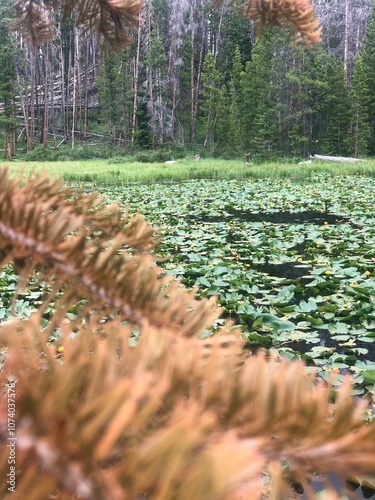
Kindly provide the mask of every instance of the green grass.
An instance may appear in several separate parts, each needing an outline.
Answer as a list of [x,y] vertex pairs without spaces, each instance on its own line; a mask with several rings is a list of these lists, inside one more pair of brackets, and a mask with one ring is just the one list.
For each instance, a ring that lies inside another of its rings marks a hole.
[[375,160],[371,160],[361,163],[344,163],[322,162],[315,160],[311,165],[298,165],[297,162],[292,163],[280,163],[246,164],[239,160],[203,159],[196,161],[192,159],[182,159],[175,164],[153,163],[120,163],[112,164],[107,160],[65,161],[57,162],[8,162],[3,164],[10,166],[12,172],[22,171],[26,174],[34,170],[38,171],[46,170],[52,175],[62,176],[67,182],[92,182],[98,185],[118,185],[135,182],[148,183],[159,181],[182,181],[192,179],[238,179],[289,178],[298,180],[308,179],[317,174],[324,173],[335,175],[362,175],[375,177]]

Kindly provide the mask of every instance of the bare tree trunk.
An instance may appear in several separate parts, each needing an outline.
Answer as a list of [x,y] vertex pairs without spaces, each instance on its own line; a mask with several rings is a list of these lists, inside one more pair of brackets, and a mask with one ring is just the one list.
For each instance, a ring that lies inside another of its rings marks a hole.
[[62,132],[65,138],[67,136],[66,119],[66,99],[65,92],[66,94],[65,85],[65,62],[64,57],[62,39],[60,42],[60,75],[61,83],[60,81],[61,101],[61,118]]
[[[38,144],[42,143],[43,135],[42,112],[42,103],[44,109],[44,101],[41,102],[44,83],[43,75],[43,67],[41,63],[41,56],[35,58],[35,71],[36,79],[35,86],[36,90],[35,94],[36,116],[36,130],[37,140]],[[40,82],[43,82],[42,86]]]
[[158,83],[157,90],[157,98],[159,110],[159,123],[160,123],[159,127],[160,131],[159,142],[161,145],[164,141],[165,133],[164,125],[165,126],[164,110],[163,105],[163,98],[161,86],[162,77],[161,75],[160,68],[157,72],[157,79]]
[[202,69],[203,68],[204,52],[204,40],[206,33],[206,24],[204,27],[202,34],[202,41],[200,45],[200,52],[196,80],[193,84],[194,92],[192,96],[191,118],[190,129],[191,130],[190,137],[190,142],[193,142],[195,136],[197,116],[198,106],[198,97],[200,85]]
[[133,82],[134,99],[133,100],[132,122],[131,141],[134,145],[137,126],[138,99],[138,83],[139,73],[140,51],[141,42],[142,24],[142,19],[141,17],[138,28],[137,48],[135,61],[133,75],[134,75]]
[[31,114],[30,121],[30,149],[34,149],[35,139],[35,95],[36,91],[35,86],[35,49],[33,45],[30,45],[30,65],[31,79],[30,102],[30,116]]
[[72,106],[73,108],[73,100],[70,89],[71,87],[71,80],[72,70],[73,72],[73,93],[74,91],[74,66],[72,69],[72,64],[74,59],[73,48],[72,50],[72,45],[70,42],[69,50],[69,54],[67,71],[67,75],[66,102],[66,126],[67,136],[69,133],[70,128],[69,125],[69,115],[70,107]]
[[71,142],[71,146],[73,150],[75,143],[75,128],[76,122],[77,100],[77,69],[76,64],[74,64],[73,71],[73,84],[72,105],[72,118],[71,135],[72,135]]
[[53,134],[53,138],[54,150],[56,150],[56,101],[54,79],[55,75],[53,69],[53,65],[57,58],[57,47],[52,44],[50,45],[51,53],[51,58],[50,63],[48,68],[49,90],[49,94],[48,98],[49,104],[49,110],[48,112],[49,116],[48,125],[48,129],[52,129]]
[[83,136],[83,140],[86,144],[87,136],[88,113],[88,99],[89,77],[88,69],[89,63],[89,38],[87,35],[86,41],[85,64],[85,79],[84,102],[84,117]]
[[12,161],[12,156],[11,141],[7,133],[6,138],[7,150],[8,160]]
[[73,83],[72,106],[72,119],[71,136],[72,134],[71,144],[72,150],[75,145],[75,136],[77,117],[77,108],[78,106],[77,87],[78,89],[77,80],[79,77],[78,73],[79,65],[78,61],[79,57],[78,50],[78,29],[74,28],[74,52],[73,56],[74,60],[73,67]]
[[223,17],[225,12],[226,6],[226,2],[223,2],[220,11],[220,16],[218,29],[216,34],[215,35],[215,44],[214,48],[213,53],[215,63],[216,65],[217,57],[219,50],[221,38],[221,33],[223,21]]
[[349,48],[349,0],[345,0],[345,31],[344,52],[344,70],[346,82],[348,82],[348,70]]
[[20,101],[24,122],[26,142],[26,152],[31,152],[30,135],[29,111],[28,95],[28,91],[26,86],[25,93],[25,97],[24,94],[23,85],[21,84],[21,80],[18,67],[16,65],[16,76],[18,89],[20,96]]
[[[150,121],[152,138],[152,145],[154,150],[156,149],[155,136],[155,116],[154,105],[153,84],[153,80],[152,67],[148,66],[148,71],[149,96]],[[152,1],[150,0],[148,8],[148,45],[149,45],[148,49],[150,50],[151,36],[151,21],[152,5]]]
[[44,94],[44,106],[43,129],[43,144],[46,149],[48,145],[48,134],[49,112],[49,77],[48,79],[49,73],[49,42],[46,45],[45,65],[44,70],[45,68]]
[[[81,97],[82,93],[81,86],[81,68],[80,49],[81,45],[80,40],[80,34],[78,29],[76,29],[75,46],[75,55],[76,77],[76,83],[77,87],[76,94],[76,120],[75,127],[78,131],[78,118],[79,120],[79,127],[80,133],[82,130],[82,101]],[[80,134],[81,140],[82,142],[82,137]]]
[[195,122],[194,118],[195,102],[195,67],[194,62],[195,48],[195,31],[194,14],[196,6],[196,1],[194,0],[191,5],[190,23],[191,27],[191,47],[190,70],[190,97],[191,101],[190,106],[190,131],[189,140],[191,144],[194,138],[195,132]]

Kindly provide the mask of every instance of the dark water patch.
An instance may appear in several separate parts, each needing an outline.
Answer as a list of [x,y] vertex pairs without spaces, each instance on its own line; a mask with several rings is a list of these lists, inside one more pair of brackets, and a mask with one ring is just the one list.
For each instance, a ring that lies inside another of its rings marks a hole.
[[[330,351],[341,356],[344,363],[350,361],[350,357],[354,356],[356,360],[365,361],[375,361],[375,344],[365,342],[357,341],[353,349],[357,347],[366,348],[369,352],[366,354],[356,354],[355,351],[345,346],[341,346],[339,341],[338,341],[331,335],[327,329],[319,329],[318,338],[319,336],[319,342],[315,344],[308,343],[302,340],[298,342],[283,343],[283,346],[290,348],[299,353],[308,355],[314,345],[327,348],[327,355]],[[326,357],[323,353],[322,357]]]
[[306,252],[305,251],[307,246],[307,240],[305,240],[300,243],[298,243],[289,248],[286,253],[292,255],[297,255],[295,254],[302,255]]
[[225,207],[225,213],[222,215],[190,215],[186,216],[186,220],[196,220],[205,223],[218,223],[224,220],[235,220],[249,222],[259,222],[279,224],[303,224],[308,222],[318,225],[330,224],[332,225],[344,223],[348,223],[355,227],[362,227],[352,222],[348,216],[325,212],[317,211],[287,212],[289,211],[273,212],[274,213],[241,211],[231,207]]
[[337,344],[339,343],[333,339],[328,330],[324,329],[320,329],[317,335],[320,339],[318,343],[308,343],[302,340],[298,342],[283,343],[285,346],[294,350],[301,354],[305,354],[309,353],[314,345],[327,348],[327,352],[330,351],[344,356],[345,349]]
[[303,224],[307,222],[312,222],[318,225],[324,225],[325,222],[329,224],[336,224],[344,222],[349,222],[350,218],[346,216],[329,213],[318,211],[308,211],[296,212],[282,211],[270,213],[254,213],[246,211],[241,211],[230,207],[226,207],[225,210],[235,218],[247,221],[262,222],[266,222],[278,224]]
[[265,263],[255,263],[251,260],[243,259],[240,261],[245,264],[249,264],[252,269],[258,272],[267,274],[271,276],[293,280],[300,278],[307,282],[315,278],[307,274],[311,266],[307,264],[303,264],[297,261],[292,261],[275,264],[267,262]]

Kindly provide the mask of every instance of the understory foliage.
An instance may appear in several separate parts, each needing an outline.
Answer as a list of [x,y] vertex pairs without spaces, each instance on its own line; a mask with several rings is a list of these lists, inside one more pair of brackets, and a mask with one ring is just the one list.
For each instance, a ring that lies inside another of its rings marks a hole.
[[[20,286],[26,286],[31,277],[49,285],[41,308],[28,320],[13,319],[1,324],[0,340],[4,350],[4,363],[1,371],[0,440],[8,442],[8,413],[7,384],[15,381],[16,458],[16,497],[32,499],[49,498],[105,498],[200,499],[279,497],[292,495],[292,482],[302,482],[306,493],[312,498],[315,494],[309,483],[312,474],[322,474],[334,499],[339,494],[328,481],[334,471],[341,476],[372,473],[375,459],[375,424],[365,423],[366,402],[352,399],[350,378],[345,382],[332,402],[332,389],[307,375],[302,362],[290,363],[262,354],[252,357],[246,355],[239,331],[227,324],[213,337],[201,339],[219,313],[215,301],[196,300],[194,294],[163,274],[154,251],[157,244],[157,233],[141,216],[132,217],[115,205],[107,206],[95,194],[87,195],[64,187],[60,181],[34,175],[25,182],[18,179],[9,180],[7,170],[2,169],[0,183],[0,222],[2,267],[12,260],[20,274]],[[8,472],[9,447],[3,446],[0,452],[0,473],[3,478]],[[56,344],[47,341],[58,330],[61,334]],[[1,496],[7,495],[7,483],[1,482]],[[75,317],[68,313],[74,305]]]

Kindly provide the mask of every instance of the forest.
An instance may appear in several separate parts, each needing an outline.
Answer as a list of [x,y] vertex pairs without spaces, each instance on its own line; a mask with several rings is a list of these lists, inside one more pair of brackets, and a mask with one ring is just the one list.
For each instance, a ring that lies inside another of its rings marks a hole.
[[4,139],[4,157],[11,159],[17,154],[24,154],[31,159],[52,159],[57,155],[96,156],[126,155],[141,150],[171,150],[177,158],[191,152],[226,158],[241,157],[249,152],[254,159],[306,158],[310,154],[372,156],[375,149],[375,76],[373,72],[375,53],[375,7],[371,0],[317,0],[313,2],[323,29],[323,42],[312,47],[293,39],[286,31],[273,28],[257,39],[253,22],[240,16],[237,8],[226,1],[213,10],[211,0],[148,0],[144,2],[138,29],[132,35],[133,41],[129,49],[115,52],[100,49],[100,36],[75,25],[73,14],[63,21],[57,7],[54,13],[55,34],[52,40],[35,46],[10,24],[12,0],[0,0],[0,129]]

